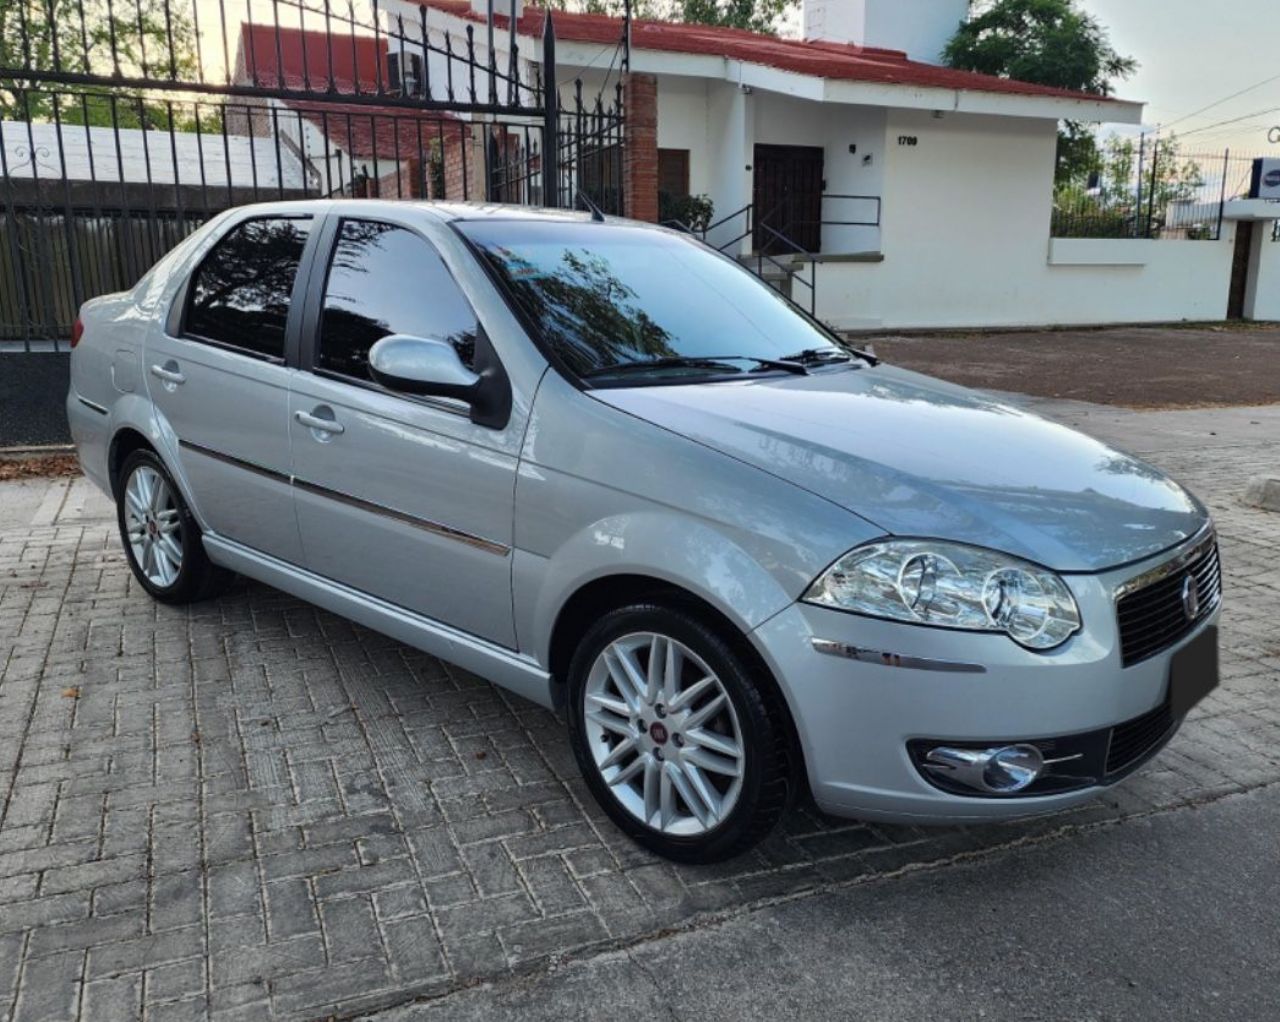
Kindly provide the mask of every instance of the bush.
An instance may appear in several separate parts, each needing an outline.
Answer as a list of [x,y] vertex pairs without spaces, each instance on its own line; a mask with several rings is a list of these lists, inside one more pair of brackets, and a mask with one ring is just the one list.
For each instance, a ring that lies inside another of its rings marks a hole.
[[707,195],[673,195],[667,192],[659,192],[659,223],[676,221],[697,233],[704,232],[710,224],[714,213],[714,204]]

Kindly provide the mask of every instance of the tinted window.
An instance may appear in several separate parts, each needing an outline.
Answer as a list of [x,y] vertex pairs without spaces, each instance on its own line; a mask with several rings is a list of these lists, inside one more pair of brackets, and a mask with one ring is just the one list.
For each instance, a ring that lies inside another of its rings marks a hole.
[[309,218],[281,219],[254,219],[238,225],[211,250],[194,277],[186,328],[190,334],[275,358],[284,357],[285,329],[292,292],[310,224]]
[[813,349],[841,352],[829,335],[791,308],[772,287],[700,244],[673,234],[613,224],[594,223],[471,221],[458,226],[478,247],[570,370],[597,376],[615,367],[663,359],[736,356],[782,359]]
[[334,250],[326,286],[317,363],[320,368],[368,380],[368,351],[374,342],[392,333],[451,341],[465,365],[472,366],[478,321],[435,250],[423,238],[404,228],[372,221],[344,220]]

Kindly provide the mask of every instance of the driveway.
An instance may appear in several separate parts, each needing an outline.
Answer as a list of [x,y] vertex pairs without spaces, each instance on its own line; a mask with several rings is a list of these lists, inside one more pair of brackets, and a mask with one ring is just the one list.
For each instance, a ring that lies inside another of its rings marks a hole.
[[[975,1016],[975,991],[998,984],[1010,962],[1034,963],[1043,982],[1020,1001],[1020,1018],[1061,1010],[1064,989],[1087,989],[1100,1014],[1132,1015],[1096,979],[1064,958],[1030,956],[1032,912],[1047,932],[1088,935],[1072,907],[1104,834],[1127,834],[1133,853],[1160,834],[1150,868],[1202,854],[1205,818],[1218,820],[1246,859],[1262,854],[1267,814],[1230,808],[1266,797],[1280,778],[1280,517],[1238,503],[1247,477],[1274,466],[1280,408],[1142,413],[1064,402],[1044,410],[1146,456],[1187,483],[1212,506],[1220,528],[1226,578],[1222,684],[1158,759],[1091,807],[1024,824],[929,830],[834,821],[801,809],[759,850],[716,868],[676,868],[634,848],[592,807],[556,718],[457,669],[267,588],[244,582],[216,602],[175,610],[150,602],[128,575],[108,502],[79,478],[0,482],[0,988],[0,1017],[110,1019],[146,1018],[301,1019],[382,1009],[423,997],[486,1017],[466,989],[485,979],[497,983],[488,1011],[521,1014],[523,984],[512,978],[566,962],[564,991],[580,969],[675,946],[654,938],[702,942],[736,935],[722,950],[727,1008],[753,975],[765,1003],[795,977],[780,954],[755,971],[761,950],[812,936],[830,893],[836,906],[825,941],[812,943],[812,984],[859,960],[838,957],[841,934],[859,925],[861,891],[887,891],[859,932],[910,950],[913,935],[901,922],[971,916],[1010,955],[975,958],[962,931],[948,951],[935,933],[921,953],[933,986],[952,1000],[901,1001],[938,1014],[947,1003]],[[1094,903],[1107,924],[1194,974],[1232,951],[1209,940],[1157,947],[1139,909],[1166,898],[1191,905],[1204,872],[1132,884]],[[1259,870],[1206,909],[1215,919],[1232,897],[1242,900],[1240,925],[1262,942],[1280,927],[1274,871]],[[638,979],[630,971],[618,985],[589,988],[580,1004],[561,1003],[558,1018],[607,1013]],[[680,1018],[698,1005],[674,1001],[679,984],[652,987],[643,1000]],[[1096,861],[1102,877],[1122,878],[1123,843]],[[1004,863],[1035,845],[1035,863],[1004,874]],[[885,992],[886,974],[865,957],[867,982]],[[1008,930],[987,923],[993,911],[1018,913]],[[834,1011],[829,1002],[808,1000],[800,1012]],[[888,1004],[845,985],[846,997]],[[934,905],[945,877],[948,901]]]
[[1214,326],[1171,326],[868,336],[855,341],[873,344],[878,354],[897,364],[965,385],[1031,394],[1046,398],[1084,400],[1137,408],[1245,406],[1280,402],[1280,324],[1226,324]]

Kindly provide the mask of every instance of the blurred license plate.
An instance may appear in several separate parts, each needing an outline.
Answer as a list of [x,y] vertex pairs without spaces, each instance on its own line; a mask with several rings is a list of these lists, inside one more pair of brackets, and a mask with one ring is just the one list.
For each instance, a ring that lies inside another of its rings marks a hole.
[[1171,659],[1169,673],[1169,703],[1172,714],[1176,719],[1184,716],[1219,684],[1218,630],[1215,625],[1206,629],[1192,641],[1174,654]]

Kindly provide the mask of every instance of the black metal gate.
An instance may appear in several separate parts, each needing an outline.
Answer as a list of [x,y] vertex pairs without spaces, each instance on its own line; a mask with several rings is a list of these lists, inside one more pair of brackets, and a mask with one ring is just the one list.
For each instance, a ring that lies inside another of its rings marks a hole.
[[[313,197],[442,198],[559,206],[586,200],[610,213],[622,213],[622,86],[584,97],[582,82],[557,82],[553,21],[539,10],[518,19],[473,15],[467,7],[421,0],[0,0],[0,349],[64,351],[77,310],[86,298],[129,287],[165,252],[212,215],[244,202]],[[616,45],[626,67],[626,23]]]

